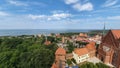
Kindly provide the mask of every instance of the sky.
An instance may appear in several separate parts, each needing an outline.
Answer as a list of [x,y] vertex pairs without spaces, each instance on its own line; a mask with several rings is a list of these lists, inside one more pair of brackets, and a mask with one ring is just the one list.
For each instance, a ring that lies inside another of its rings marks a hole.
[[105,22],[106,28],[107,29],[120,29],[120,0],[0,0],[0,29],[103,29]]

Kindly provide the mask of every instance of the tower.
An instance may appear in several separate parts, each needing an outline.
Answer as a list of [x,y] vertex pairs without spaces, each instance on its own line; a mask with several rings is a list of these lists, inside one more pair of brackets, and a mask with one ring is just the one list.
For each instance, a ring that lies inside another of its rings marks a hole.
[[62,43],[65,43],[65,37],[63,35],[62,39]]
[[55,68],[65,68],[66,62],[66,50],[60,47],[56,50],[55,55],[55,63],[57,67]]
[[45,35],[45,41],[47,41],[47,35]]
[[102,36],[106,35],[105,34],[105,30],[106,28],[105,23],[104,21],[103,30]]

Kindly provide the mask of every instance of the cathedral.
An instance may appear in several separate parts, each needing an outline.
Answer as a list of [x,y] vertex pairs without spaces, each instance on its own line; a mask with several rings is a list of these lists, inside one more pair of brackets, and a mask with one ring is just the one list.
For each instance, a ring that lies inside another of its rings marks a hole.
[[109,30],[107,34],[104,36],[103,35],[102,41],[98,49],[98,53],[97,57],[106,64],[112,64],[114,67],[119,68],[120,68],[120,30]]

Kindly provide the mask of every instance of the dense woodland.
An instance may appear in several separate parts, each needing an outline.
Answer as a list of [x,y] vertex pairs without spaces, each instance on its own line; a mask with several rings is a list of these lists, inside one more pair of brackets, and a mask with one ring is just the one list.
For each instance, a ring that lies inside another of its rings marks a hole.
[[[44,36],[40,38],[31,36],[25,37],[27,36],[22,36],[20,37],[1,37],[0,40],[0,68],[50,68],[52,64],[54,61],[54,54],[57,48],[57,45],[53,42],[52,44],[48,46],[44,45],[45,38],[44,37]],[[54,39],[52,37],[47,39],[49,39],[49,40],[53,41]]]

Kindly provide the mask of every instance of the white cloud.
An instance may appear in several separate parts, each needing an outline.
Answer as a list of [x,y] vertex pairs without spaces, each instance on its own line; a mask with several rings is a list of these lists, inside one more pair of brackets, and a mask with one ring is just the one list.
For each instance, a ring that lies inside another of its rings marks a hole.
[[47,17],[48,16],[42,15],[34,15],[31,14],[27,16],[31,18],[34,20],[39,18],[42,19],[43,17],[43,19]]
[[20,6],[28,6],[28,4],[26,3],[24,3],[20,1],[12,0],[10,0],[7,2],[13,5]]
[[0,16],[8,16],[9,14],[5,12],[0,11]]
[[[73,8],[78,11],[89,11],[93,10],[93,4],[88,0],[65,0],[65,3],[69,5],[73,7],[71,8]],[[70,4],[71,4],[72,5],[70,5]]]
[[107,19],[114,20],[120,20],[120,16],[110,16],[112,17],[107,17]]
[[66,18],[72,15],[70,14],[63,13],[59,14],[54,14],[50,17],[57,18]]
[[56,10],[52,11],[51,12],[51,13],[55,14],[58,13],[56,14],[61,13],[68,13],[68,11]]
[[93,10],[93,5],[89,2],[87,3],[86,3],[82,5],[78,3],[74,5],[73,4],[73,8],[79,11],[89,11]]
[[80,0],[65,0],[65,3],[68,4],[73,4],[78,2]]
[[50,20],[59,20],[67,18],[71,16],[71,14],[65,13],[61,13],[59,14],[47,15],[31,15],[33,14],[28,15],[28,17],[34,19],[32,20],[40,19],[47,20],[45,19]]
[[106,2],[101,6],[104,7],[109,7],[114,5],[119,1],[117,0],[106,0]]

